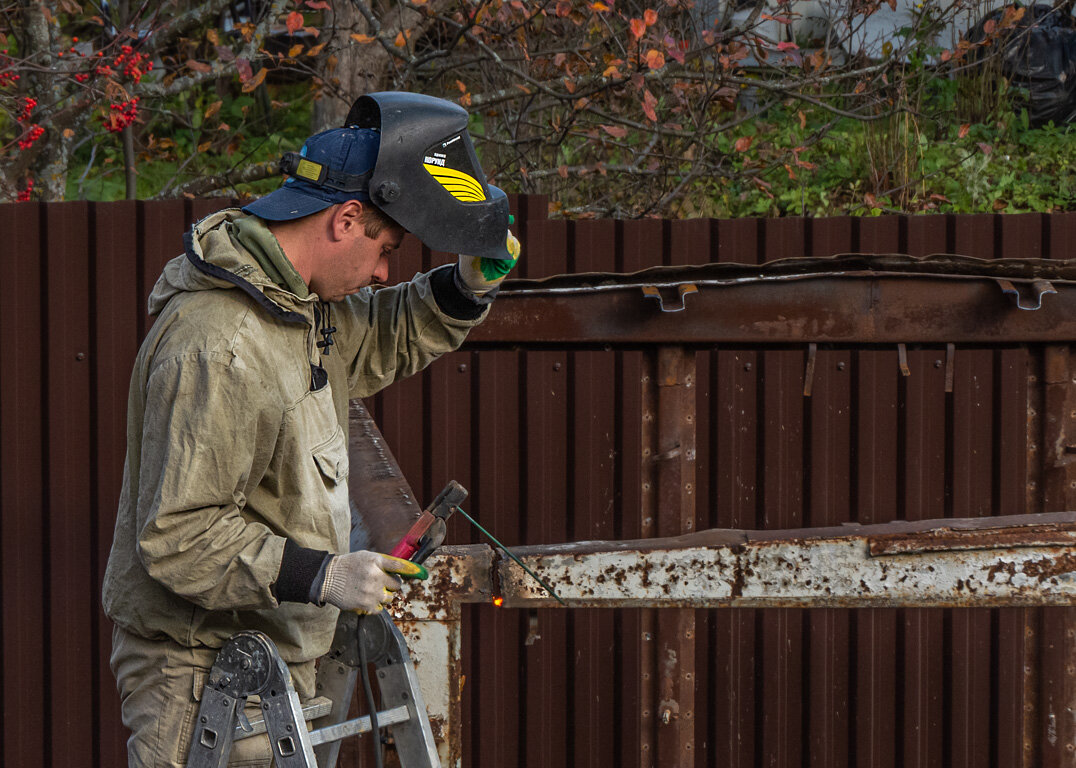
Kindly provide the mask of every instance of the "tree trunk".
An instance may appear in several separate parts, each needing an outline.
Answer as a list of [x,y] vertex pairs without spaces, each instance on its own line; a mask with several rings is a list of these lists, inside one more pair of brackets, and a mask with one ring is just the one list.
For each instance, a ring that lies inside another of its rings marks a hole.
[[129,124],[123,130],[123,149],[125,180],[125,192],[126,199],[130,200],[137,199],[137,172],[135,166],[135,155],[133,129]]
[[[328,19],[321,39],[332,39],[328,47],[337,50],[333,56],[323,58],[321,76],[327,85],[314,106],[312,127],[315,132],[342,125],[351,106],[358,97],[366,93],[399,88],[397,65],[403,63],[391,56],[379,42],[357,43],[349,36],[354,33],[373,37],[377,33],[357,7],[361,0],[332,0],[332,11],[327,13]],[[380,33],[391,39],[405,29],[410,40],[419,39],[429,25],[428,16],[403,6],[390,3],[368,3],[361,3],[380,24]],[[432,0],[426,8],[437,8],[451,4],[450,0]]]
[[[321,96],[313,105],[312,132],[317,132],[342,125],[353,102],[362,94],[386,89],[391,86],[391,74],[388,67],[388,56],[380,46],[375,43],[360,45],[349,38],[352,33],[372,35],[372,31],[351,0],[332,0],[332,11],[327,12],[328,24],[322,35],[332,35],[331,48],[339,48],[338,54],[322,61],[322,77],[326,84]],[[335,58],[335,67],[330,65]]]
[[[46,13],[45,3],[23,1],[20,5],[24,20],[26,58],[42,66],[42,71],[27,76],[27,90],[24,95],[32,95],[42,104],[57,103],[62,95],[59,79],[49,73],[56,22],[54,14]],[[47,131],[37,142],[33,150],[28,150],[32,158],[28,166],[17,162],[13,166],[13,171],[20,177],[5,180],[17,188],[25,186],[22,175],[27,172],[34,181],[35,196],[48,201],[64,200],[67,172],[67,161],[71,148],[71,141],[51,124]]]

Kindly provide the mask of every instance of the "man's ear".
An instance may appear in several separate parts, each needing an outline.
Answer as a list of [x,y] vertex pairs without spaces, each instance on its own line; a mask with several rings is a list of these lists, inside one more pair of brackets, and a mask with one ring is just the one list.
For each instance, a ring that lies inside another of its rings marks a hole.
[[355,199],[336,205],[331,220],[331,227],[333,239],[338,240],[365,234],[365,228],[362,222],[363,204]]

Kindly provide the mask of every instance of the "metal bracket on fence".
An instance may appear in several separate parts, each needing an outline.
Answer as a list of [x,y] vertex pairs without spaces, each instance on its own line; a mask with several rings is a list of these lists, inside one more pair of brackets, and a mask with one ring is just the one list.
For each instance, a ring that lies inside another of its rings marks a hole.
[[904,343],[900,343],[897,345],[898,357],[898,363],[901,375],[908,378],[911,374],[910,368],[908,364],[907,352],[907,348]]
[[666,313],[683,311],[686,307],[685,299],[687,295],[693,294],[698,292],[697,286],[692,283],[684,283],[676,286],[678,293],[678,303],[667,307],[657,285],[646,285],[642,286],[642,291],[645,298],[657,299],[661,311]]
[[1013,299],[1018,309],[1030,311],[1041,309],[1044,294],[1057,294],[1057,291],[1049,281],[1042,279],[1035,279],[1030,284],[1030,290],[1034,297],[1034,305],[1024,305],[1020,292],[1011,280],[1004,279],[998,279],[997,282],[1003,293]]

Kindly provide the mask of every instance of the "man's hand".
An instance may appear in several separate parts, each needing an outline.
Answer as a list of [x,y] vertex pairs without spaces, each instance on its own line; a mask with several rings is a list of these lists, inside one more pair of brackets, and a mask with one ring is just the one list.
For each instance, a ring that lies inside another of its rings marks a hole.
[[459,255],[459,277],[464,287],[476,297],[482,297],[498,286],[515,266],[520,256],[521,250],[520,243],[510,231],[507,234],[507,249],[513,260],[505,260],[475,257],[464,255]]
[[376,613],[391,602],[402,583],[399,575],[415,576],[422,570],[420,566],[405,560],[369,551],[360,551],[332,557],[326,569],[319,602],[332,604],[344,610],[352,610],[367,613]]

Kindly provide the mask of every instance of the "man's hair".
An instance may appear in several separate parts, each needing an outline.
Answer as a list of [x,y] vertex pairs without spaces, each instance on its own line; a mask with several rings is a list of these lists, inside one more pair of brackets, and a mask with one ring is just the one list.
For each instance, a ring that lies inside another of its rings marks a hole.
[[387,229],[396,228],[402,229],[402,227],[373,204],[369,202],[363,202],[363,212],[361,216],[360,221],[364,228],[365,235],[369,238],[376,239],[381,233]]

